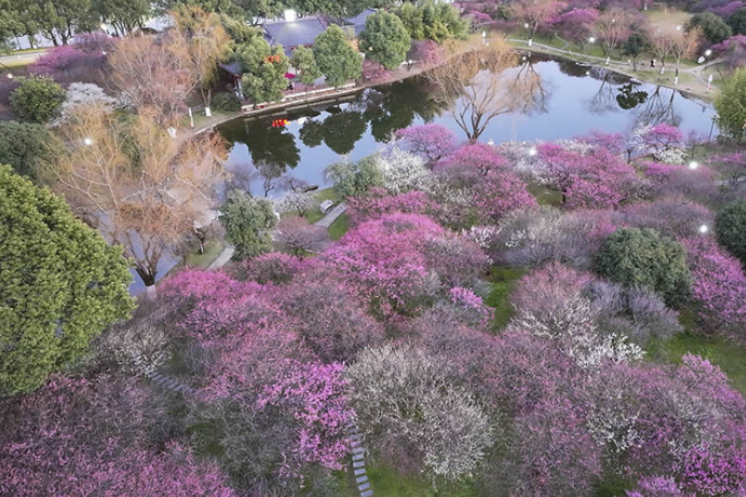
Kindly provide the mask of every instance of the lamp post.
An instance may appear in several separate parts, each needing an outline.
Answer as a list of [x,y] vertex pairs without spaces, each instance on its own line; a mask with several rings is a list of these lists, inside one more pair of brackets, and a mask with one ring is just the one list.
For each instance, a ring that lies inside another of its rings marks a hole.
[[709,229],[709,228],[706,224],[702,224],[698,229],[698,232],[703,235],[708,233]]
[[596,38],[592,36],[588,38],[589,45],[587,50],[586,51],[586,64],[589,60],[589,53],[591,49],[591,46],[595,43],[596,39]]
[[527,44],[529,48],[530,47],[532,46],[532,34],[529,28],[531,28],[530,27],[529,23],[524,23],[524,28],[527,30],[529,37]]
[[536,156],[538,152],[536,148],[532,146],[532,147],[529,148],[528,153],[529,156],[532,157]]
[[699,166],[698,162],[696,161],[691,161],[688,166],[689,169],[692,170],[696,170]]
[[86,146],[90,146],[94,143],[92,138],[88,137],[85,137],[83,140],[83,144]]

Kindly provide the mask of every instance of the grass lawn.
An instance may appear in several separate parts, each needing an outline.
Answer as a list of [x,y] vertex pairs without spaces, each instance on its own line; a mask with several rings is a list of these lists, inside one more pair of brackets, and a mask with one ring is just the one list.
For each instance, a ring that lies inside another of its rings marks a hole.
[[[429,480],[412,475],[402,476],[395,470],[385,466],[368,466],[367,473],[375,496],[382,497],[483,497],[480,493],[472,489],[467,482],[453,487],[446,487],[439,483],[437,491]],[[345,473],[339,473],[341,491],[339,497],[358,497],[360,493],[357,488],[352,470]]]
[[220,254],[224,248],[224,243],[220,240],[209,240],[207,243],[203,254],[195,253],[191,253],[186,256],[185,261],[187,265],[195,267],[208,267]]
[[[327,189],[317,190],[311,194],[317,199],[319,204],[326,200],[331,200],[336,205],[342,200],[333,188],[325,188]],[[304,216],[308,222],[312,224],[322,219],[326,215],[322,213],[318,207],[312,209]]]
[[545,205],[557,207],[562,205],[562,194],[557,191],[548,189],[540,184],[532,183],[527,186],[527,190],[535,197],[539,205]]
[[676,26],[684,26],[690,18],[692,14],[673,9],[665,9],[653,11],[651,10],[644,12],[655,28],[659,28],[662,30],[676,29]]
[[346,213],[343,213],[340,217],[335,220],[328,229],[328,232],[331,239],[335,241],[339,240],[349,229],[349,219]]
[[515,310],[509,301],[510,294],[516,283],[522,276],[526,274],[526,269],[522,267],[496,266],[491,269],[492,270],[488,279],[492,285],[490,294],[485,301],[485,304],[494,308],[493,325],[493,330],[496,332],[506,326],[510,319],[514,315]]

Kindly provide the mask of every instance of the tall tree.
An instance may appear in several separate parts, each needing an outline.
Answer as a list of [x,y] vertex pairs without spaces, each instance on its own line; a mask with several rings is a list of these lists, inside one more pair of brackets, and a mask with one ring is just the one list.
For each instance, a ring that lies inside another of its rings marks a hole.
[[151,3],[147,0],[92,0],[92,11],[100,17],[102,21],[112,26],[120,36],[124,36],[128,34],[139,25],[151,14]]
[[263,102],[277,101],[281,99],[282,91],[286,89],[288,84],[285,75],[289,67],[289,62],[281,45],[270,46],[264,38],[256,37],[237,47],[235,56],[240,65],[242,73],[242,86],[244,95],[256,105]]
[[685,59],[694,56],[702,39],[702,29],[698,27],[694,27],[688,30],[681,29],[680,25],[676,30],[671,32],[671,53],[675,61],[675,84],[678,84],[680,64]]
[[721,132],[731,137],[739,140],[743,139],[744,133],[746,129],[746,69],[740,69],[723,84],[720,92],[717,96],[715,102],[715,106],[717,113],[716,119]]
[[77,214],[101,231],[108,240],[123,247],[125,254],[132,259],[137,272],[147,287],[155,283],[160,259],[165,254],[176,253],[194,231],[196,221],[203,220],[204,214],[213,207],[216,186],[222,181],[223,171],[219,162],[224,153],[223,141],[217,136],[201,135],[183,143],[172,139],[158,122],[156,110],[142,108],[135,121],[126,125],[116,121],[116,117],[98,108],[79,108],[71,124],[62,130],[63,138],[74,147],[72,151],[46,172],[45,176],[55,189],[65,194]]
[[64,144],[43,125],[32,123],[21,123],[14,121],[0,122],[0,164],[9,164],[16,173],[35,179],[39,168],[52,166],[56,158],[64,152]]
[[96,23],[91,14],[91,0],[31,0],[29,7],[44,35],[53,42],[55,46],[67,45],[77,32],[85,31],[88,26]]
[[407,30],[403,23],[396,15],[383,11],[371,15],[366,19],[365,28],[359,38],[361,49],[368,59],[378,62],[388,69],[394,69],[404,62],[411,43],[411,39]]
[[293,52],[290,62],[291,65],[299,71],[298,79],[302,84],[311,86],[321,75],[312,50],[306,47],[298,47]]
[[108,246],[102,237],[75,217],[63,200],[45,189],[34,186],[29,180],[14,174],[8,166],[0,166],[0,256],[0,342],[3,352],[0,356],[0,395],[7,395],[38,388],[49,374],[85,353],[90,340],[112,322],[126,317],[133,305],[127,291],[131,278],[120,249]]
[[232,51],[232,43],[230,37],[223,27],[220,16],[214,13],[208,13],[197,7],[183,6],[171,12],[178,30],[173,37],[174,49],[183,52],[182,57],[189,61],[189,67],[197,86],[201,93],[204,105],[209,108],[212,96],[212,90],[218,78],[218,63],[226,59]]
[[358,78],[362,73],[362,56],[354,50],[342,29],[336,25],[331,25],[315,39],[313,49],[314,55],[319,69],[324,75],[328,84],[335,87],[339,87],[349,80]]

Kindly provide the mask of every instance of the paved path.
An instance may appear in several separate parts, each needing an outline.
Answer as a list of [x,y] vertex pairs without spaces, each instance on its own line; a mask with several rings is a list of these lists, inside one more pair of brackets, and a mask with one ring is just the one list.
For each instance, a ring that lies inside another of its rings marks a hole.
[[208,269],[217,269],[223,266],[228,263],[231,259],[235,251],[235,247],[226,243],[226,246],[219,256],[208,266]]
[[317,221],[314,225],[326,228],[327,230],[346,210],[346,203],[342,202],[336,206],[329,211],[321,220]]

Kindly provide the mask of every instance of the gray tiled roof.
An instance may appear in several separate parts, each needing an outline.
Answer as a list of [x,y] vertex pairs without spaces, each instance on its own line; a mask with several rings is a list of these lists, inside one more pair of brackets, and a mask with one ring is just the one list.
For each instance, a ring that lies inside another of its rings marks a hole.
[[298,46],[312,45],[315,38],[326,30],[325,24],[315,16],[310,16],[289,22],[287,21],[279,21],[267,23],[263,25],[265,36],[271,44],[281,44],[286,51]]
[[[358,24],[363,26],[363,28],[368,17],[372,14],[376,12],[376,9],[366,8],[365,10],[356,16],[348,18],[343,19],[346,23],[351,25],[356,26],[356,32]],[[360,30],[362,31],[362,27]]]

